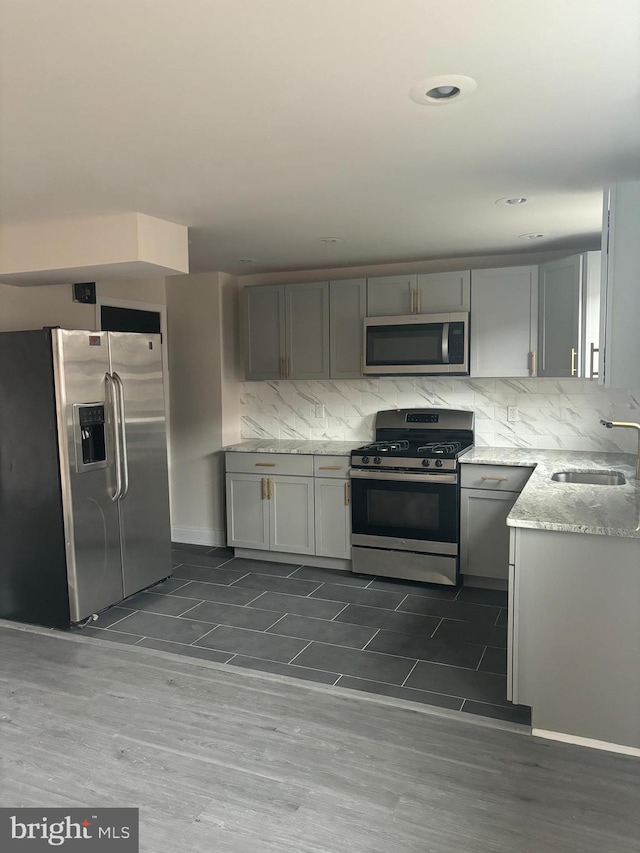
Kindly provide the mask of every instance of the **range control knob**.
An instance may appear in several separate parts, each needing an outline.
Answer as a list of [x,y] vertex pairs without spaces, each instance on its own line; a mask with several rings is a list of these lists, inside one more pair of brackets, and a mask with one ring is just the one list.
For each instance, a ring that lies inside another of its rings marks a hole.
[[441,468],[443,464],[443,462],[441,459],[437,459],[435,462],[436,467]]
[[368,464],[370,460],[371,459],[367,456],[363,456],[361,461],[362,461],[363,464]]
[[425,459],[422,460],[422,466],[427,468],[430,467],[430,460],[425,458]]
[[373,461],[375,465],[380,465],[382,461],[381,458],[382,457],[376,456]]

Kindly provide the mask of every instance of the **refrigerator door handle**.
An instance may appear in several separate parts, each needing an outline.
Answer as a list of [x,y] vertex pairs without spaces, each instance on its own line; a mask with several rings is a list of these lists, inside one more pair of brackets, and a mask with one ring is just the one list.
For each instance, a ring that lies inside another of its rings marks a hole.
[[125,419],[124,385],[121,378],[118,373],[113,372],[113,378],[116,383],[119,413],[120,442],[121,456],[122,461],[121,465],[122,469],[122,488],[119,497],[120,501],[127,496],[129,489],[129,475]]
[[108,391],[108,396],[112,405],[112,420],[114,440],[115,468],[116,484],[114,493],[111,497],[112,502],[116,502],[120,499],[122,492],[122,463],[120,433],[119,419],[118,414],[119,409],[118,404],[118,389],[113,375],[107,372],[105,375],[105,380]]

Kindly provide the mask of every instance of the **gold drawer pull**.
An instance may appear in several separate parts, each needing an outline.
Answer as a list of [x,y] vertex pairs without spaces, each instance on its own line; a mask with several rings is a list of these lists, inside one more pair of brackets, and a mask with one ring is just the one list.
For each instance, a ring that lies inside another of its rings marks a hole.
[[276,463],[255,463],[255,467],[276,467]]
[[344,502],[345,506],[349,506],[350,502],[350,484],[349,482],[345,482],[344,487]]
[[504,477],[482,476],[481,479],[483,481],[497,481],[499,482],[508,481],[508,478]]
[[267,483],[266,478],[261,478],[261,500],[265,500],[267,496]]
[[344,466],[336,466],[331,465],[327,466],[319,466],[319,470],[343,470]]
[[267,478],[267,499],[270,500],[272,499],[272,482],[271,478]]

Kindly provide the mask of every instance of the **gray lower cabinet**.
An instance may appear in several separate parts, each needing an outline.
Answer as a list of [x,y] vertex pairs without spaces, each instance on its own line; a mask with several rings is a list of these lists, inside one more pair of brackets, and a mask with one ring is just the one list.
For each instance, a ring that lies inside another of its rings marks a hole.
[[323,477],[316,477],[314,481],[315,501],[315,519],[316,555],[337,558],[350,559],[351,553],[350,481],[346,479],[342,479]]
[[513,539],[508,640],[508,697],[514,702],[531,706],[533,733],[557,733],[568,739],[584,738],[635,750],[637,756],[640,748],[640,620],[637,613],[640,596],[640,539],[601,535],[519,528],[512,528]]
[[363,329],[363,321],[366,311],[366,279],[353,279],[355,280],[330,281],[330,378],[343,379],[362,377]]
[[460,523],[461,527],[460,560],[460,572],[465,576],[475,576],[508,580],[508,561],[509,535],[506,520],[509,513],[518,496],[518,493],[493,491],[488,489],[470,489],[462,488],[461,494]]
[[509,529],[506,522],[509,513],[531,474],[533,469],[527,467],[486,464],[462,464],[461,470],[460,545],[460,571],[462,575],[507,581],[509,573]]
[[269,478],[269,513],[270,549],[274,551],[301,554],[315,554],[314,517],[314,481],[312,477],[289,476],[278,475]]
[[269,476],[233,472],[226,474],[227,522],[227,544],[236,547],[301,554],[311,554],[315,553],[313,477],[279,475]]
[[266,499],[267,487],[267,478],[254,474],[238,473],[226,473],[227,544],[231,546],[265,550],[270,548],[269,504]]

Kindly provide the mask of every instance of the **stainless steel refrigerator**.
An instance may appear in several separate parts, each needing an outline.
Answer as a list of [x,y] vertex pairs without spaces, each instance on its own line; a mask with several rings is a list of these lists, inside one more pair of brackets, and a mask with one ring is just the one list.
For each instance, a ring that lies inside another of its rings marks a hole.
[[80,622],[171,574],[171,556],[166,433],[160,335],[45,329],[0,333],[0,617],[58,627]]

